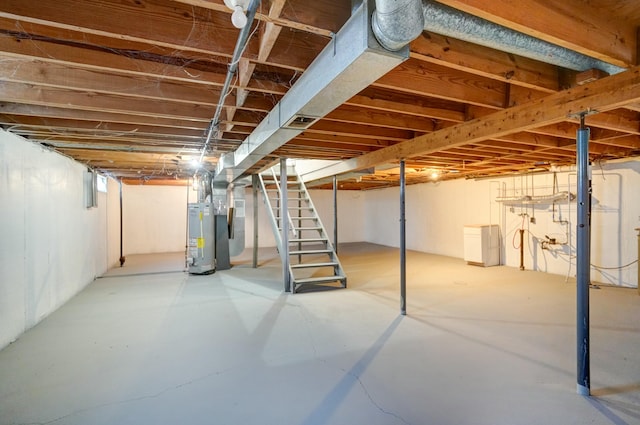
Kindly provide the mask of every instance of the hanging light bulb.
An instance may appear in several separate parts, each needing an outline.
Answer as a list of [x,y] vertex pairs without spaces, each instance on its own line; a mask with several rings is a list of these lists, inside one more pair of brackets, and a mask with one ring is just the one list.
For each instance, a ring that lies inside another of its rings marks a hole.
[[248,0],[223,0],[226,6],[233,11],[231,19],[232,23],[236,28],[241,29],[245,27],[247,23],[247,18],[244,11],[248,5]]
[[232,23],[236,28],[241,29],[245,27],[247,23],[247,18],[241,6],[236,6],[231,18]]

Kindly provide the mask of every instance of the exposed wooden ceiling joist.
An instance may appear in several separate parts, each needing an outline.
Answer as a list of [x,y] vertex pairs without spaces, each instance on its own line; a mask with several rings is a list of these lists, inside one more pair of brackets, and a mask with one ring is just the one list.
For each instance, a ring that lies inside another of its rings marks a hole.
[[363,169],[383,163],[397,161],[415,156],[428,154],[440,150],[507,135],[515,132],[524,131],[546,124],[554,124],[582,112],[593,111],[606,112],[640,100],[640,66],[623,73],[600,80],[585,86],[581,86],[566,90],[527,104],[502,110],[488,116],[463,123],[400,143],[344,162],[309,175],[307,179],[321,178],[336,174]]
[[[181,158],[198,151],[216,107],[238,33],[222,0],[38,0],[5,0],[0,11],[0,120],[6,129],[49,146],[84,163],[119,177],[161,180],[164,172],[171,182],[192,172]],[[565,98],[566,93],[592,92],[614,76],[576,89],[576,72],[426,31],[411,44],[410,59],[343,104],[272,155],[343,160],[342,169],[361,163],[395,162],[404,155],[419,169],[439,168],[447,178],[508,174],[535,168],[535,163],[572,163],[577,120],[565,116],[553,118],[538,106],[560,98],[579,104],[578,98]],[[213,167],[219,154],[236,148],[289,89],[349,17],[352,3],[335,0],[264,0],[257,14],[252,37],[240,61],[238,73],[224,102],[220,131],[205,159]],[[624,67],[636,64],[636,28],[640,26],[640,13],[634,0],[563,0],[519,2],[479,0],[441,0],[445,4],[533,36]],[[623,157],[640,154],[640,99],[608,104],[607,110],[587,118],[592,130],[591,159]],[[397,184],[397,175],[386,173],[347,183],[348,188],[372,188]],[[409,178],[409,182],[429,181],[426,174]],[[561,110],[554,104],[551,114]]]

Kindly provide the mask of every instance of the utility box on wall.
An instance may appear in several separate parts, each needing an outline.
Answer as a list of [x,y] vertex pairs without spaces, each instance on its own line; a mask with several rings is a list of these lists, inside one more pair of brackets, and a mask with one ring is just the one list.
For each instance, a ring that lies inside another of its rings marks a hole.
[[464,259],[469,264],[482,266],[486,267],[500,264],[500,238],[498,225],[464,225]]

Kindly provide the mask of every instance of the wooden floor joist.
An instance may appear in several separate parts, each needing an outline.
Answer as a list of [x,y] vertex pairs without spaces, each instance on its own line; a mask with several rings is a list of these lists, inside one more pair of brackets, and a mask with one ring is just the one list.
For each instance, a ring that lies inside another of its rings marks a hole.
[[439,150],[481,141],[494,137],[506,136],[512,133],[528,130],[542,125],[557,123],[582,112],[590,111],[605,112],[640,100],[640,67],[635,67],[625,72],[585,85],[563,91],[530,103],[496,112],[488,116],[463,123],[409,140],[323,169],[306,175],[305,180],[309,181],[334,175],[359,170],[386,163],[428,154]]

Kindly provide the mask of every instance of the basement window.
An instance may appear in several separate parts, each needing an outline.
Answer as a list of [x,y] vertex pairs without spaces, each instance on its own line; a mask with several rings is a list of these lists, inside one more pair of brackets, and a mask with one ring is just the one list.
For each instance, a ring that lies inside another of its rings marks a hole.
[[97,173],[91,170],[87,170],[84,174],[84,182],[85,208],[93,208],[97,207]]
[[98,192],[107,193],[107,177],[103,175],[97,174],[97,179],[96,183],[97,189]]

